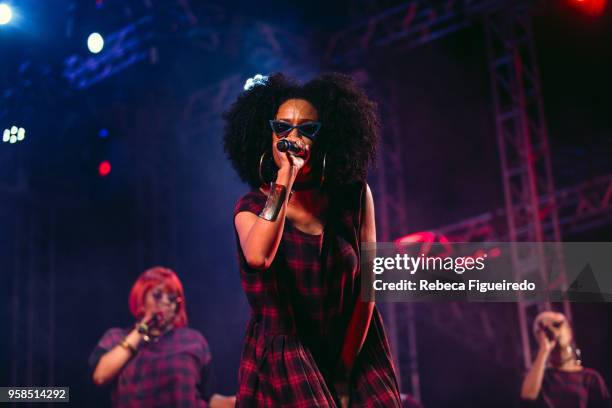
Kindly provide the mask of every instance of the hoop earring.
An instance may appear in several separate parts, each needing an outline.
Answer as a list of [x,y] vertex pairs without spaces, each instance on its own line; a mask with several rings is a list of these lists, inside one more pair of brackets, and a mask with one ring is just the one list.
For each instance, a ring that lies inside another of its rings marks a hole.
[[572,348],[576,361],[576,362],[578,365],[582,365],[582,361],[581,354],[582,356],[581,349],[580,349],[574,346],[572,346]]
[[263,178],[262,170],[262,166],[266,151],[264,151],[261,156],[259,162],[258,173],[261,184],[266,184]]
[[326,160],[326,154],[325,152],[322,164],[321,176],[320,187],[322,187],[324,183],[325,179]]

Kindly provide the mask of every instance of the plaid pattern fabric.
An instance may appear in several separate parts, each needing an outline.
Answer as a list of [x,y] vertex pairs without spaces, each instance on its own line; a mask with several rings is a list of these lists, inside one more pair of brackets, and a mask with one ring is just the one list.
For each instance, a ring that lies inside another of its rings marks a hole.
[[[172,330],[161,337],[158,342],[142,343],[137,353],[124,367],[112,384],[112,402],[114,407],[206,407],[209,394],[207,378],[211,357],[207,341],[198,331],[184,327]],[[107,330],[100,340],[89,361],[92,369],[96,366],[101,356],[114,347],[128,334],[128,330],[117,328]]]
[[597,371],[587,368],[577,372],[568,372],[550,368],[545,371],[540,395],[536,403],[539,406],[549,408],[595,408],[612,407],[612,403],[609,391],[602,377]]
[[[323,235],[311,235],[301,231],[286,218],[282,239],[274,261],[268,270],[262,271],[250,269],[240,248],[237,232],[238,255],[242,284],[253,312],[247,328],[239,373],[238,407],[336,407],[337,403],[331,383],[349,321],[360,291],[359,248],[360,204],[365,185],[361,184],[336,193],[329,201],[335,205],[330,207]],[[401,403],[388,345],[379,313],[376,309],[363,349],[356,361],[350,385],[352,405],[363,407],[400,407]],[[238,201],[234,209],[234,216],[244,210],[258,215],[265,204],[266,196],[259,190],[249,192]]]

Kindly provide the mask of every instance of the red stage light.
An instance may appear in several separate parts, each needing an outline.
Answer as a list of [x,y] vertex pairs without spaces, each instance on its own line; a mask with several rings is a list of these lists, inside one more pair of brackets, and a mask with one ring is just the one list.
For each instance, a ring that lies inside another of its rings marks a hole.
[[575,7],[584,13],[593,16],[598,16],[602,15],[604,11],[606,6],[607,0],[569,0],[569,4]]
[[111,170],[111,166],[109,162],[107,161],[102,161],[99,165],[98,172],[99,170],[99,175],[103,177],[107,176],[110,172]]

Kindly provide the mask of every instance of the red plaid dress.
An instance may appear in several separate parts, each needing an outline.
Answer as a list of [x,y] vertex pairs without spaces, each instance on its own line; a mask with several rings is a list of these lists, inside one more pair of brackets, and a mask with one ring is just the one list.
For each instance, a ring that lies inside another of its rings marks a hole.
[[[287,218],[278,252],[270,268],[266,270],[252,270],[246,262],[236,235],[242,284],[252,310],[246,334],[239,372],[239,386],[237,401],[238,407],[338,407],[332,383],[333,371],[338,362],[346,330],[360,291],[359,247],[361,204],[365,183],[336,191],[330,199],[329,216],[322,235],[311,235],[297,229]],[[363,347],[355,363],[349,386],[351,405],[362,407],[401,407],[400,398],[387,340],[379,313],[376,309]],[[234,210],[234,216],[243,210],[259,215],[268,197],[258,190],[249,192],[238,201]]]

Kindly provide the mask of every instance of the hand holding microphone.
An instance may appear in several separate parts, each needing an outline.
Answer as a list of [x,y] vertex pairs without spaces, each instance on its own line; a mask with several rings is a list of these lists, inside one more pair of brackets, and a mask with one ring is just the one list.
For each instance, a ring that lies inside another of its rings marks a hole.
[[308,152],[306,145],[301,140],[293,141],[285,138],[276,142],[276,148],[280,153],[279,158],[281,162],[280,167],[282,168],[286,166],[295,176],[300,169],[304,166]]
[[548,353],[556,346],[558,340],[558,336],[554,333],[552,329],[545,325],[540,322],[540,330],[538,334],[538,342],[541,349]]
[[158,328],[159,324],[163,321],[163,316],[161,312],[157,312],[150,314],[146,315],[141,321],[141,322],[137,324],[137,329],[140,334],[145,335],[149,335],[152,329]]
[[290,141],[286,139],[283,139],[277,142],[277,149],[281,152],[288,152],[293,153],[293,154],[298,156],[302,156],[305,154],[305,150],[303,146],[299,145],[295,142]]

